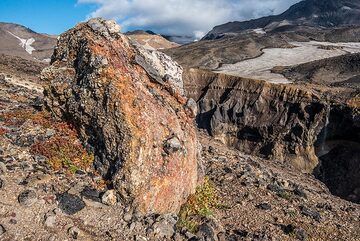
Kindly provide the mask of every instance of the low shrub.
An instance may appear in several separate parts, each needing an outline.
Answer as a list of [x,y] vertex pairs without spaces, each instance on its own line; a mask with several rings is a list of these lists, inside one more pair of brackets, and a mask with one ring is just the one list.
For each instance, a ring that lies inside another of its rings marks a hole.
[[[49,165],[56,170],[64,170],[67,172],[74,173],[78,170],[87,170],[92,166],[94,159],[94,155],[86,151],[79,139],[77,133],[73,127],[66,123],[57,121],[51,117],[50,113],[43,111],[36,111],[32,109],[19,109],[0,114],[0,120],[4,126],[11,127],[19,127],[29,120],[35,125],[43,127],[45,129],[51,129],[55,130],[55,134],[51,137],[47,139],[36,141],[31,147],[31,154],[40,155],[47,157]],[[6,134],[6,129],[0,127],[0,136]]]
[[177,224],[179,228],[185,227],[191,232],[196,232],[198,228],[201,224],[201,220],[206,217],[213,215],[213,212],[219,205],[217,193],[213,183],[206,177],[203,184],[197,188],[195,194],[191,195],[188,200],[181,208],[179,215],[179,220]]
[[88,170],[91,166],[94,160],[93,154],[87,152],[79,140],[76,131],[72,127],[65,123],[57,123],[52,126],[56,131],[56,134],[47,140],[41,141],[36,142],[31,148],[31,153],[41,155],[47,157],[50,165],[53,169],[58,170],[64,169],[70,173],[74,173],[78,170]]

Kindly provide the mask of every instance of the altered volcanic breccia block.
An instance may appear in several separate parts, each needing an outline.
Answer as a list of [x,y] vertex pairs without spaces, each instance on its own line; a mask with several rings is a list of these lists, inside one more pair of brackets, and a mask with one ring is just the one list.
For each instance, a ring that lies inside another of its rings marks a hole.
[[120,27],[113,22],[100,19],[91,19],[86,23],[82,23],[65,33],[60,37],[52,59],[51,66],[43,71],[42,78],[50,83],[45,89],[45,104],[56,116],[72,123],[77,129],[83,141],[94,149],[96,157],[95,164],[98,171],[112,181],[124,201],[131,204],[143,213],[176,213],[189,195],[194,192],[199,179],[198,153],[200,149],[198,145],[192,110],[185,104],[189,101],[183,96],[182,68],[163,53],[151,52],[131,43],[127,37],[119,33]]

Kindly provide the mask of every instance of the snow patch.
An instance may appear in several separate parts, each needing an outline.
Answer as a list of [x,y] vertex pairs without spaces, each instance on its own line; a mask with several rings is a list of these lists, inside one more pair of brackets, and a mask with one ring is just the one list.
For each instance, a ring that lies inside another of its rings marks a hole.
[[24,48],[26,52],[27,52],[31,55],[34,50],[36,50],[35,48],[31,46],[35,41],[35,39],[34,38],[26,39],[21,38],[18,36],[8,31],[8,33],[12,35],[12,36],[16,38],[20,41],[19,45],[23,48]]
[[258,29],[253,29],[253,33],[254,32],[257,34],[266,34],[266,31],[265,30],[261,28],[256,28]]
[[284,20],[280,22],[279,27],[291,25],[291,24],[288,20]]
[[340,9],[345,10],[352,10],[352,8],[347,6],[344,6]]

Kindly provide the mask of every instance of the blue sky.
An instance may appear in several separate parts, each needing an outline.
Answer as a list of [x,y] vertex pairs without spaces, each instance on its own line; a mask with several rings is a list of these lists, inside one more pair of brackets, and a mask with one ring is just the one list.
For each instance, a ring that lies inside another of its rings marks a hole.
[[123,31],[138,29],[149,30],[162,34],[193,36],[195,38],[200,38],[217,25],[236,20],[240,21],[280,13],[284,11],[289,7],[300,0],[0,0],[0,22],[11,22],[20,24],[28,27],[37,32],[52,34],[59,34],[72,27],[77,23],[85,20],[89,17],[103,17],[109,19],[115,19],[122,27]]
[[23,25],[37,32],[52,34],[58,34],[70,28],[80,21],[84,21],[87,15],[96,10],[96,4],[77,4],[77,0],[0,0],[0,22],[11,22]]

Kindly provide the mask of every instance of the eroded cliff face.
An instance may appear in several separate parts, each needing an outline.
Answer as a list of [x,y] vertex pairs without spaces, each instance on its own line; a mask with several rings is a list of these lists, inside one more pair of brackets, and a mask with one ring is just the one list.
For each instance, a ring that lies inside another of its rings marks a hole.
[[358,133],[359,114],[356,107],[351,107],[345,102],[338,102],[322,90],[306,86],[273,84],[265,82],[224,75],[193,69],[189,69],[185,75],[185,88],[188,95],[197,100],[199,108],[199,114],[197,118],[197,122],[200,128],[207,129],[211,135],[225,143],[247,153],[271,159],[278,159],[291,164],[300,170],[311,173],[319,163],[318,156],[315,147],[329,138],[320,141],[320,135],[329,124],[329,115],[336,110],[346,109],[350,111],[340,119],[333,118],[331,125],[336,127],[332,130],[339,130],[341,123],[348,123],[348,127]]
[[58,43],[51,61],[51,66],[43,71],[42,78],[51,84],[45,88],[45,104],[55,115],[72,123],[76,128],[85,143],[94,150],[96,157],[95,164],[98,171],[109,179],[122,196],[123,200],[134,205],[143,213],[176,213],[189,195],[194,192],[198,181],[198,146],[194,121],[190,109],[186,107],[187,100],[183,95],[181,72],[182,68],[164,54],[151,52],[131,44],[127,37],[119,33],[120,27],[113,22],[100,19],[92,19],[86,23],[82,23],[60,36]]

